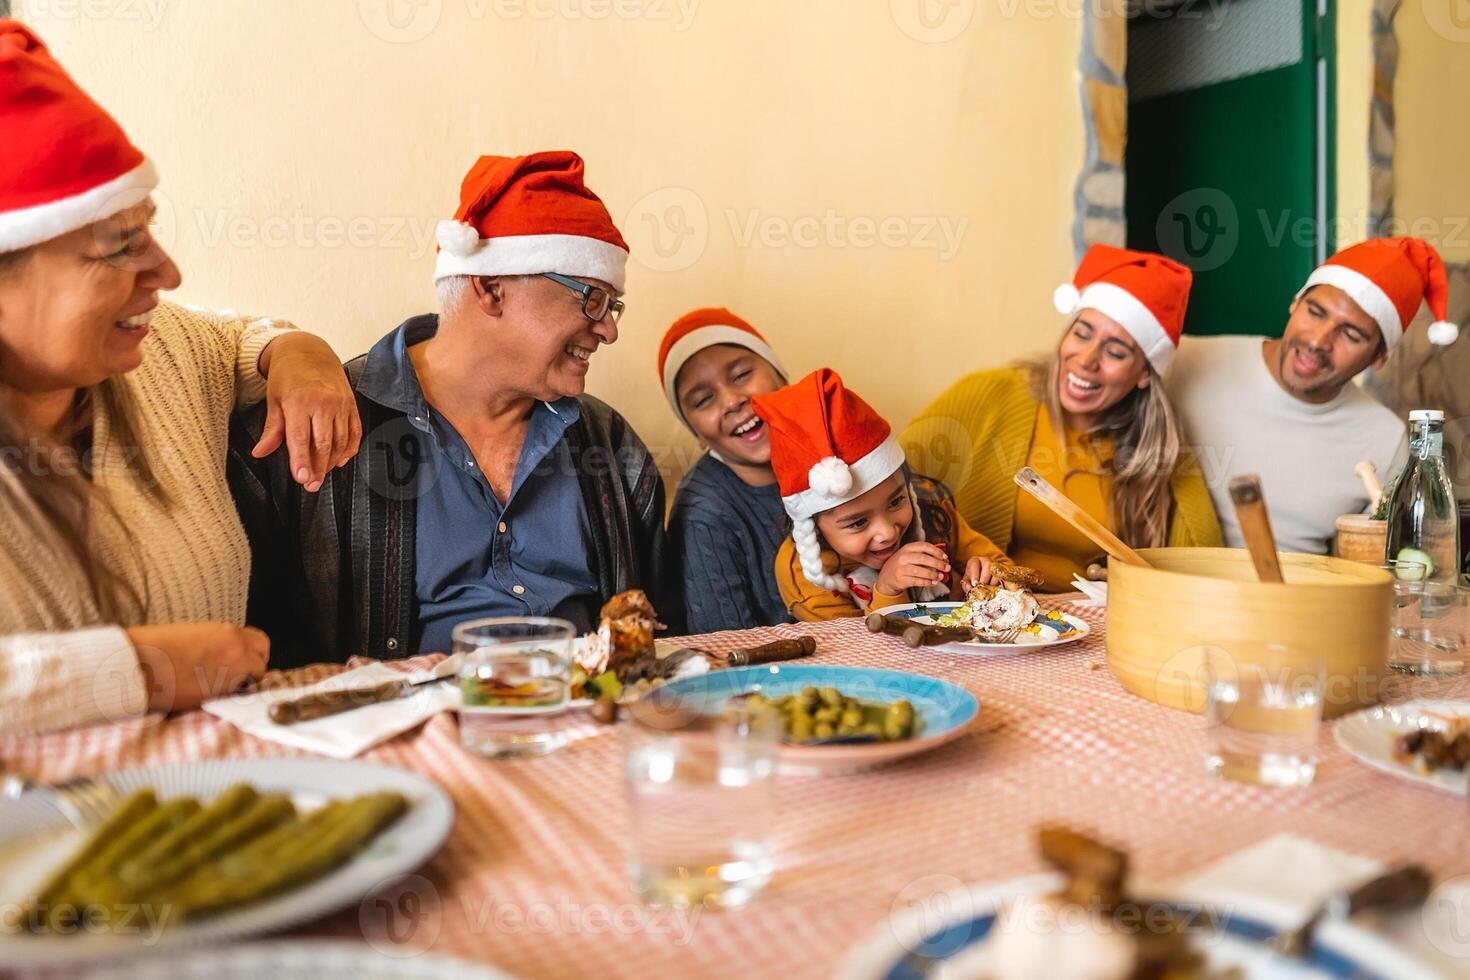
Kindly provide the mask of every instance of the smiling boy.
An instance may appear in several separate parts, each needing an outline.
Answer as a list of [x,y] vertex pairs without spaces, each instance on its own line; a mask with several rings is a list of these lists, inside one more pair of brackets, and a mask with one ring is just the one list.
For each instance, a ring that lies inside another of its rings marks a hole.
[[754,396],[777,390],[787,382],[780,358],[753,326],[725,308],[703,308],[680,317],[667,331],[659,352],[660,382],[677,417],[699,440],[705,452],[679,484],[669,521],[670,544],[682,571],[687,627],[692,634],[773,625],[789,621],[771,570],[781,539],[782,504],[772,468],[768,429],[751,408]]

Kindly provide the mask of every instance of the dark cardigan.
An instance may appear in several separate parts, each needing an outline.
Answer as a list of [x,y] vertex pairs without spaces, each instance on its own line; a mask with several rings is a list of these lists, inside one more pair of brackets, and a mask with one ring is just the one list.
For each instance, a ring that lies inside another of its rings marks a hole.
[[[306,493],[291,477],[285,448],[260,461],[250,455],[264,427],[263,403],[234,417],[227,466],[231,489],[250,540],[253,559],[247,621],[272,637],[272,668],[342,661],[355,654],[390,660],[407,655],[415,613],[415,529],[417,481],[430,470],[405,454],[411,422],[402,414],[357,394],[364,435],[358,456],[332,473],[316,494]],[[598,399],[582,396],[580,419],[564,435],[581,484],[591,535],[591,557],[602,600],[632,587],[646,590],[664,622],[677,629],[682,610],[677,588],[665,588],[665,488],[652,456],[625,419]],[[366,356],[345,365],[350,384],[357,390]]]

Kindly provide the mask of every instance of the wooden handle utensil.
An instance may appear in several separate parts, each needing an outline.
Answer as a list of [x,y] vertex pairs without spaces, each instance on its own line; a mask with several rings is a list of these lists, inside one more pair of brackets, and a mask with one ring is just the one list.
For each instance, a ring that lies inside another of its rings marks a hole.
[[1381,500],[1384,490],[1376,470],[1376,465],[1370,460],[1363,460],[1357,464],[1354,471],[1362,483],[1369,498],[1369,512],[1376,510]]
[[1273,533],[1259,478],[1253,474],[1233,477],[1229,484],[1229,491],[1237,518],[1259,580],[1266,583],[1282,583],[1283,579]]
[[817,640],[809,635],[794,639],[779,640],[753,647],[733,650],[727,656],[727,665],[731,667],[756,665],[805,658],[815,654]]
[[900,637],[907,646],[915,648],[974,639],[974,631],[963,627],[944,627],[922,624],[898,617],[891,617],[876,611],[866,617],[865,623],[869,631],[876,634],[880,633]]
[[375,687],[323,692],[307,695],[294,700],[277,702],[269,707],[268,714],[270,720],[276,724],[287,725],[333,715],[364,706],[394,700],[403,696],[412,686],[406,681],[391,681]]
[[1045,505],[1100,547],[1111,558],[1124,563],[1150,568],[1148,561],[1122,541],[1105,526],[1050,484],[1030,467],[1024,467],[1014,477],[1015,483]]

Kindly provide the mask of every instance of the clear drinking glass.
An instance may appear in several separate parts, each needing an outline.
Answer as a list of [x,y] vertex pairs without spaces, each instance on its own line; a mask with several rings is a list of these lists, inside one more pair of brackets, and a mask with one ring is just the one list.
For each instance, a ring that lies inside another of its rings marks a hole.
[[1209,742],[1205,767],[1222,778],[1261,785],[1282,786],[1306,786],[1314,780],[1325,683],[1325,668],[1321,665],[1293,661],[1285,648],[1273,646],[1247,663],[1224,650],[1209,653],[1206,713]]
[[630,873],[634,887],[646,902],[677,907],[731,908],[745,904],[765,886],[773,871],[771,836],[775,815],[775,776],[779,721],[768,714],[703,715],[662,711],[646,701],[637,706],[624,730],[625,770],[630,822]]
[[458,676],[462,699],[460,713],[461,741],[466,749],[488,757],[523,757],[549,754],[565,744],[564,724],[569,694],[569,676],[575,627],[566,620],[536,617],[510,617],[475,620],[456,625],[452,635],[453,653],[464,655]]
[[1465,673],[1466,637],[1470,630],[1470,589],[1443,582],[1430,581],[1409,583],[1401,596],[1397,587],[1390,645],[1389,667],[1404,673],[1432,677],[1457,676]]

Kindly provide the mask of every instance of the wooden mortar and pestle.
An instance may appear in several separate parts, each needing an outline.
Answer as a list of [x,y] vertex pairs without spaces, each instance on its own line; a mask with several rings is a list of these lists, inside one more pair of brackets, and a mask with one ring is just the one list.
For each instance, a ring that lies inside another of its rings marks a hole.
[[1377,565],[1385,560],[1386,551],[1387,521],[1374,519],[1371,515],[1378,507],[1384,492],[1373,462],[1365,460],[1357,464],[1355,472],[1363,483],[1369,498],[1368,513],[1341,515],[1335,521],[1336,533],[1335,554],[1344,559]]

